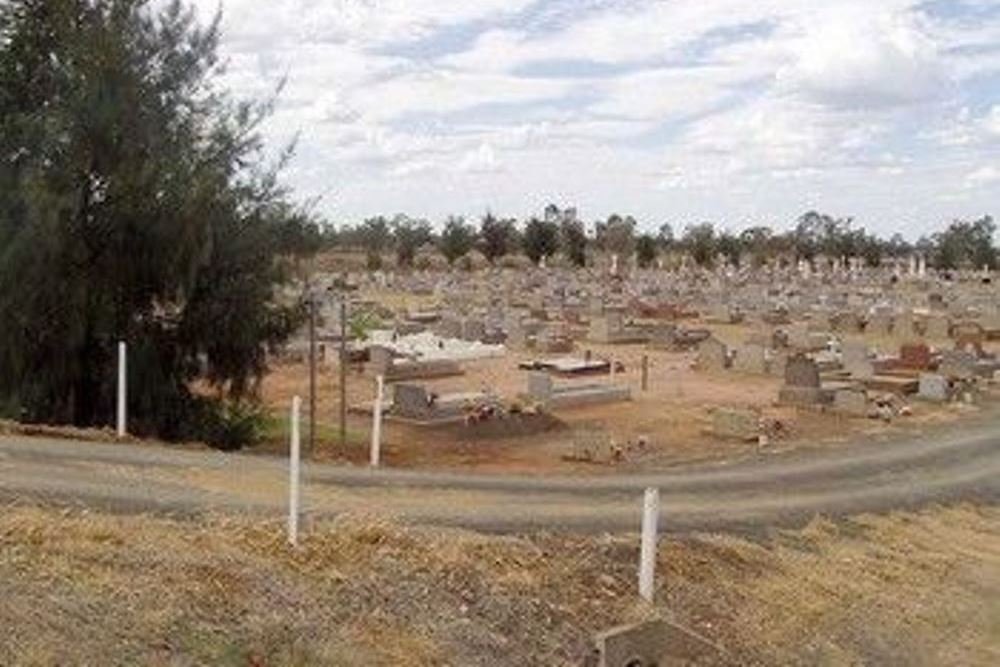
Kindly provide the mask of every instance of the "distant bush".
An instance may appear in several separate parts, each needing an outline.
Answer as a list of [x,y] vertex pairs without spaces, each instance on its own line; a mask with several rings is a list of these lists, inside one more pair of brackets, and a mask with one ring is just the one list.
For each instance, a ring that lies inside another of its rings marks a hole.
[[188,439],[201,441],[223,451],[234,451],[260,442],[266,428],[266,413],[259,403],[250,400],[234,401],[203,398],[199,402],[196,418],[188,426]]

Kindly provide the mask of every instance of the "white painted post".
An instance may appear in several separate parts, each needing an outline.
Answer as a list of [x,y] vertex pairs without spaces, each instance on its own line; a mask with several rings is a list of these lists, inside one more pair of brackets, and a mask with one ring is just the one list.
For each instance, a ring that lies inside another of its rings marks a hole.
[[609,377],[610,383],[613,383],[615,379],[616,371],[615,365],[615,361],[613,357],[611,357],[610,362]]
[[657,525],[659,510],[659,493],[657,488],[646,488],[644,496],[642,524],[640,563],[638,576],[639,596],[648,602],[652,602],[654,591],[654,577],[657,548]]
[[117,438],[123,438],[126,436],[127,428],[127,402],[126,343],[123,341],[118,341],[118,362],[116,428]]
[[382,414],[382,405],[384,386],[384,375],[376,375],[376,395],[373,407],[373,419],[371,439],[370,466],[374,467],[378,467],[380,462],[380,446]]
[[299,485],[300,477],[300,396],[294,396],[292,402],[290,427],[289,489],[288,541],[293,547],[297,546],[298,536],[299,509],[300,493]]

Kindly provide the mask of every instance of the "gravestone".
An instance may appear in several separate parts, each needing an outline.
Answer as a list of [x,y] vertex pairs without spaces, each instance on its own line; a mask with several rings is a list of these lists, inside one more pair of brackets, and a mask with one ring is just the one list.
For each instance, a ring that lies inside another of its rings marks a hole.
[[737,349],[733,362],[734,370],[742,373],[755,374],[764,374],[766,370],[765,348],[760,344],[749,343]]
[[943,402],[948,400],[949,394],[949,383],[947,377],[941,374],[925,373],[921,373],[919,380],[918,396],[923,399],[935,402]]
[[717,371],[724,370],[728,364],[728,354],[726,344],[716,338],[712,337],[699,344],[697,355],[696,365],[699,370],[712,371]]
[[528,395],[533,399],[542,402],[548,401],[552,397],[553,391],[553,381],[550,375],[544,371],[533,371],[528,374]]
[[864,342],[856,341],[845,341],[842,347],[842,362],[844,369],[850,373],[853,377],[861,379],[869,379],[874,376],[874,366],[869,356],[867,346]]
[[424,387],[420,385],[404,383],[394,384],[393,405],[393,413],[404,417],[418,419],[429,417],[431,413],[431,398]]
[[662,619],[654,619],[612,629],[595,635],[593,652],[585,657],[582,667],[652,667],[672,665],[720,664],[735,664],[734,658],[721,647],[691,630]]
[[815,361],[800,353],[788,359],[785,369],[785,383],[779,392],[779,402],[791,405],[814,405],[824,402],[824,395],[822,390],[818,366]]
[[836,411],[853,416],[866,416],[868,411],[868,405],[867,394],[862,390],[847,388],[838,390],[834,393],[833,406]]
[[929,347],[923,343],[905,343],[900,348],[900,353],[899,364],[902,368],[914,370],[925,370],[929,368],[931,364],[931,355]]
[[955,349],[973,352],[978,357],[983,355],[983,344],[986,339],[986,332],[980,324],[973,322],[965,322],[954,326],[952,335],[955,340]]
[[799,354],[792,357],[786,362],[785,377],[785,385],[791,387],[816,388],[820,386],[820,377],[817,364],[811,359],[804,355]]
[[938,368],[938,372],[946,378],[965,380],[973,378],[976,374],[977,366],[977,357],[974,353],[962,350],[947,350],[942,353],[941,361]]

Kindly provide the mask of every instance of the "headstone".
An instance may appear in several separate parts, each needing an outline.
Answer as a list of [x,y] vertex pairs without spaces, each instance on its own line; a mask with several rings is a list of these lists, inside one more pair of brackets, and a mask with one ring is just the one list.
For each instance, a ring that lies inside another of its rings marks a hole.
[[543,402],[551,398],[553,391],[553,382],[551,377],[547,372],[541,371],[533,371],[528,374],[528,394],[532,399]]
[[842,348],[842,362],[844,369],[850,373],[853,377],[861,379],[870,379],[874,374],[874,366],[869,356],[867,346],[864,342],[856,341],[844,341]]
[[938,372],[943,376],[947,378],[965,380],[973,378],[976,374],[977,366],[977,357],[974,353],[963,350],[947,350],[942,353],[941,361],[938,368]]
[[594,652],[583,661],[584,667],[655,667],[659,665],[732,664],[734,660],[725,650],[693,631],[662,619],[654,619],[611,629],[595,636]]
[[423,418],[429,416],[430,411],[431,400],[424,386],[405,383],[394,384],[393,405],[393,412],[401,416],[411,418]]
[[918,396],[923,399],[936,402],[943,402],[948,400],[949,392],[949,384],[946,376],[941,374],[925,373],[921,373],[919,380]]
[[766,370],[765,348],[757,344],[747,344],[737,349],[733,362],[734,370],[744,373],[753,374],[764,374]]
[[785,371],[785,385],[791,387],[797,387],[816,388],[820,387],[820,377],[818,368],[815,362],[804,355],[796,355],[788,360]]
[[725,343],[713,337],[699,343],[696,363],[697,369],[708,371],[717,371],[724,370],[728,364],[728,353]]
[[868,411],[868,403],[866,393],[862,390],[846,388],[838,390],[834,393],[834,401],[833,406],[836,411],[853,416],[866,416]]
[[953,329],[952,335],[955,340],[955,349],[972,352],[978,356],[982,356],[983,352],[983,344],[986,338],[985,332],[982,326],[974,322],[967,322],[956,325]]
[[818,366],[815,361],[804,355],[800,354],[789,358],[785,368],[785,383],[779,392],[779,402],[790,405],[814,405],[824,402],[824,394],[822,390]]
[[901,346],[899,365],[904,368],[915,370],[925,370],[929,368],[931,364],[931,355],[929,347],[923,343],[906,343]]

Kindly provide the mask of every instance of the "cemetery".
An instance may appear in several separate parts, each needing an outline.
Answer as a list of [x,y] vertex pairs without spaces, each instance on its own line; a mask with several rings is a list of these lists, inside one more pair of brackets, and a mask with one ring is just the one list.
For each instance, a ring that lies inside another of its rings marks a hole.
[[[880,429],[888,433],[966,417],[970,411],[988,409],[994,399],[1000,316],[993,285],[978,272],[947,280],[915,262],[872,268],[821,259],[808,269],[802,266],[640,268],[623,261],[613,274],[604,266],[580,270],[558,265],[515,270],[501,267],[474,270],[383,272],[348,271],[319,275],[319,281],[351,285],[352,303],[379,314],[379,325],[347,340],[349,365],[345,387],[352,429],[362,435],[370,426],[375,377],[385,382],[383,439],[387,460],[402,467],[461,467],[542,474],[574,470],[655,469],[681,462],[749,457],[804,446],[820,448]],[[263,387],[272,405],[283,406],[293,392],[303,393],[304,361],[301,354],[280,358]],[[326,343],[320,369],[319,415],[335,415],[339,364],[334,343]],[[334,340],[340,326],[336,309],[325,309],[319,331],[320,340]],[[602,446],[580,446],[581,424],[605,434]],[[613,443],[647,441],[649,433],[657,436],[629,456],[615,456]],[[363,461],[360,445],[345,454]],[[309,347],[301,337],[289,347],[301,350]],[[601,460],[607,466],[577,465]]]
[[1000,231],[993,216],[1000,201],[1000,0],[949,2],[441,1],[0,0],[0,586],[0,665],[393,665],[653,667],[663,665],[1000,665]]

